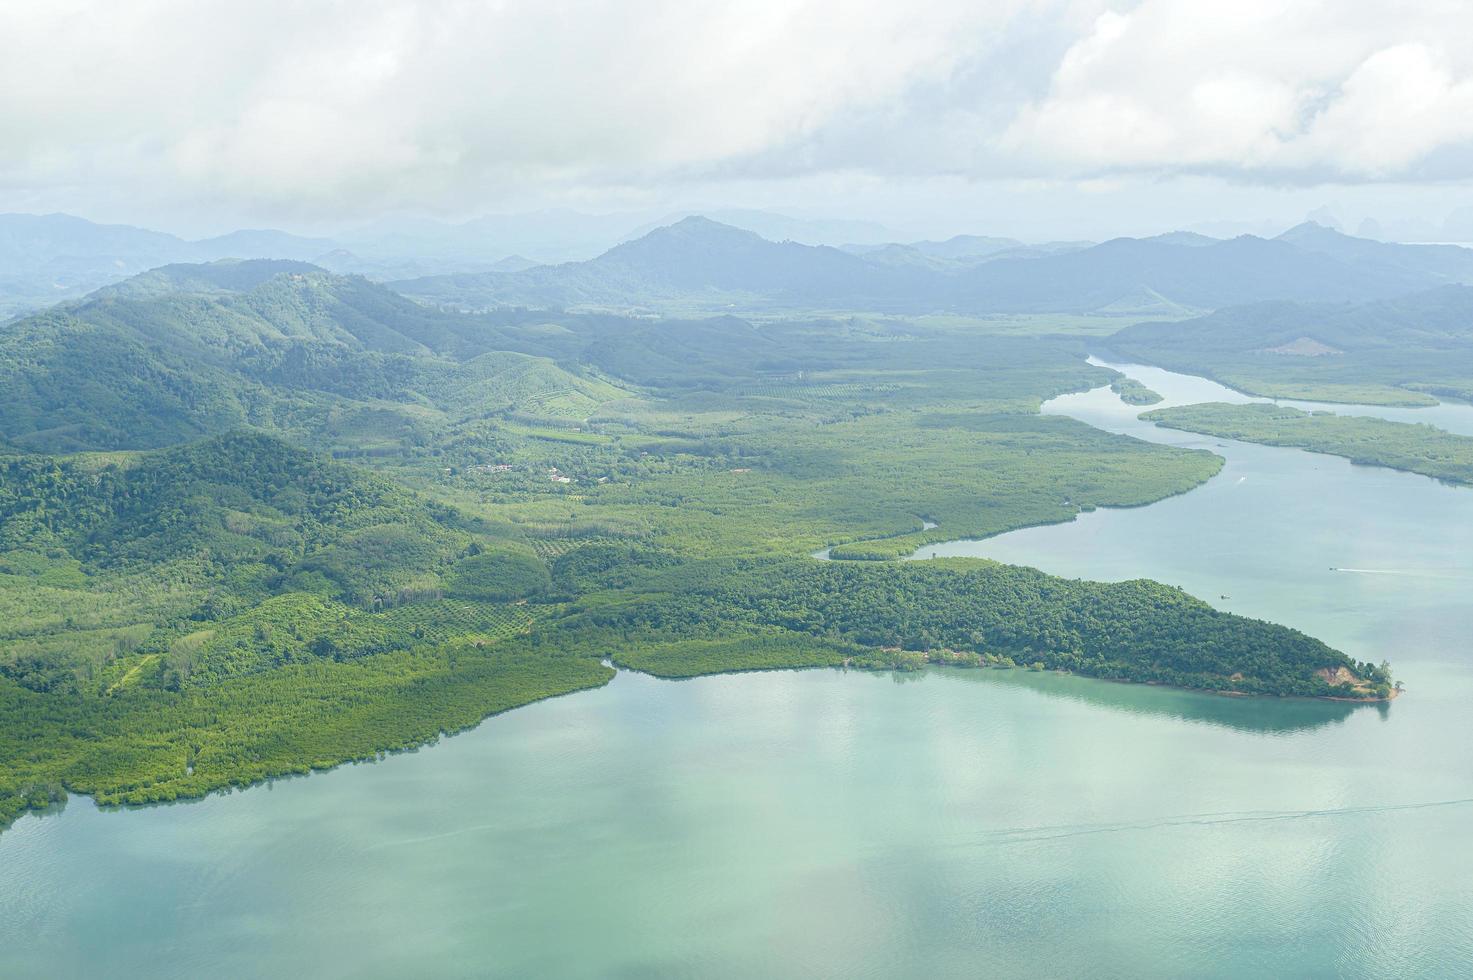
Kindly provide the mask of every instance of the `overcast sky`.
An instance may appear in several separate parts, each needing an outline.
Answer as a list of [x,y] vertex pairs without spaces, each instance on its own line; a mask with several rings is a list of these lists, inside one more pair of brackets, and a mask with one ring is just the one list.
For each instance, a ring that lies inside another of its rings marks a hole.
[[948,230],[1087,238],[1209,224],[1289,221],[1327,203],[1351,226],[1367,217],[1437,223],[1473,196],[1473,2],[1334,0],[1148,0],[1132,3],[1007,0],[801,0],[561,2],[557,0],[359,0],[309,3],[284,0],[8,0],[0,5],[0,210],[58,210],[200,234],[243,224],[323,230],[397,211],[456,217],[557,206],[599,211],[735,206],[869,218],[925,233]]

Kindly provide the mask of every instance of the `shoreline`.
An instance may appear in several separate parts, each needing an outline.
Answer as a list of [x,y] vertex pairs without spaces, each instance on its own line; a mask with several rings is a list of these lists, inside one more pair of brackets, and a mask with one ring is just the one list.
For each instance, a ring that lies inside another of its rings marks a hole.
[[75,790],[63,784],[67,797],[49,807],[22,810],[7,822],[0,822],[0,837],[29,815],[41,819],[63,812],[72,796],[89,799],[98,810],[109,812],[130,811],[196,803],[206,799],[256,789],[280,781],[302,779],[327,774],[347,766],[370,765],[437,746],[440,741],[473,732],[487,721],[544,702],[598,690],[613,682],[621,672],[640,675],[664,683],[680,683],[704,678],[773,672],[852,671],[873,675],[888,673],[920,675],[929,670],[1024,672],[1072,677],[1094,682],[1251,700],[1330,702],[1360,705],[1387,704],[1404,692],[1394,691],[1386,698],[1359,698],[1224,691],[1124,678],[1103,677],[1057,668],[1035,670],[1026,664],[976,666],[928,659],[921,667],[910,670],[894,666],[853,663],[735,668],[684,675],[665,675],[623,664],[613,658],[603,658],[612,671],[603,682],[544,696],[515,706],[490,712],[470,725],[443,731],[414,745],[382,750],[372,755],[347,758],[324,765],[312,764],[262,776],[249,782],[224,784],[189,795],[181,794],[172,799],[141,802],[100,802],[96,791]]
[[1388,704],[1404,692],[1395,690],[1385,698],[1360,698],[1225,691],[1156,682],[1099,676],[1057,668],[1034,669],[1027,665],[971,665],[927,659],[920,667],[910,670],[896,666],[853,663],[735,668],[691,674],[665,675],[625,665],[610,656],[601,661],[612,671],[602,682],[552,694],[486,714],[474,723],[451,730],[443,730],[417,744],[382,750],[371,755],[347,758],[324,765],[311,764],[266,775],[246,783],[229,783],[171,799],[142,802],[99,802],[95,791],[75,790],[62,783],[67,798],[46,808],[21,810],[10,821],[0,821],[0,837],[28,815],[42,819],[62,813],[72,796],[87,798],[101,811],[129,811],[195,803],[213,797],[255,789],[282,780],[306,778],[326,774],[347,766],[372,764],[435,747],[440,741],[475,731],[487,721],[539,703],[601,689],[614,681],[620,673],[638,674],[661,682],[678,683],[702,678],[772,672],[851,671],[874,675],[888,673],[921,674],[928,670],[984,671],[991,670],[1058,675],[1078,678],[1088,681],[1249,700],[1328,702],[1362,705]]
[[[1442,475],[1422,469],[1366,456],[1356,456],[1329,448],[1291,442],[1276,442],[1237,434],[1229,435],[1166,420],[1150,418],[1151,412],[1142,412],[1140,418],[1164,429],[1212,438],[1229,440],[1262,447],[1288,449],[1345,460],[1351,466],[1381,469],[1408,474],[1432,480],[1449,487],[1464,489],[1473,488],[1473,480]],[[1374,416],[1335,416],[1339,418],[1373,418],[1394,425],[1411,425],[1411,423],[1394,422]],[[1438,431],[1451,438],[1458,439],[1470,438],[1440,429]],[[1344,403],[1366,407],[1356,403]]]

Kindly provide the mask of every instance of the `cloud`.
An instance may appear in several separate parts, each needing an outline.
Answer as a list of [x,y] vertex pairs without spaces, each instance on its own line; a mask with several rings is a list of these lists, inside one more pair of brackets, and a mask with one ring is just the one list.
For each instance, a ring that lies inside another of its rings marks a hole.
[[848,176],[1089,179],[1124,174],[1214,174],[1238,180],[1299,183],[1468,177],[1473,141],[1472,10],[1466,4],[1234,0],[994,0],[750,0],[708,3],[685,0],[358,0],[223,2],[192,0],[21,0],[0,6],[0,193],[11,199],[66,200],[68,194],[219,202],[308,215],[341,215],[400,207],[465,208],[553,188],[588,194],[617,187],[635,193],[695,182]]
[[1269,2],[1262,0],[1149,0],[1126,12],[1105,11],[1063,57],[1044,95],[1022,107],[998,141],[1018,164],[1067,175],[1131,172],[1220,174],[1294,182],[1414,179],[1433,153],[1473,142],[1473,72],[1464,38],[1473,37],[1473,9],[1464,4]]
[[111,5],[23,2],[0,13],[0,151],[0,179],[13,183],[106,176],[147,182],[151,178],[235,195],[344,201],[369,193],[381,198],[429,198],[530,181],[637,181],[716,167],[815,131],[840,112],[878,105],[950,70],[969,50],[956,44],[1008,19],[1010,5],[943,2],[910,4],[756,0],[721,5],[668,0],[611,0],[466,3],[455,0],[301,3],[270,0],[248,4],[125,0]]

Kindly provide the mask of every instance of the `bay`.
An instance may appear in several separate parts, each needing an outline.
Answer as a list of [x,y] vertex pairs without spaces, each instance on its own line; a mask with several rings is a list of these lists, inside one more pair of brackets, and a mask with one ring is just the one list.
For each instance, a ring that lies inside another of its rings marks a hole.
[[[822,671],[740,674],[672,683],[623,672],[606,688],[530,705],[415,753],[181,805],[106,812],[76,797],[59,814],[25,818],[0,837],[0,975],[77,976],[1088,976],[1455,976],[1473,963],[1473,653],[1473,492],[1329,457],[1157,430],[1105,389],[1054,400],[1045,409],[1152,440],[1207,447],[1228,459],[1222,474],[1198,489],[1145,508],[1089,512],[1073,523],[923,549],[923,553],[980,555],[1089,578],[1151,577],[1182,586],[1223,608],[1304,628],[1362,659],[1391,658],[1409,693],[1388,706],[1229,698],[1026,671],[931,670],[914,676]],[[1207,381],[1127,369],[1176,404],[1225,397]],[[1450,429],[1472,409],[1444,406]]]

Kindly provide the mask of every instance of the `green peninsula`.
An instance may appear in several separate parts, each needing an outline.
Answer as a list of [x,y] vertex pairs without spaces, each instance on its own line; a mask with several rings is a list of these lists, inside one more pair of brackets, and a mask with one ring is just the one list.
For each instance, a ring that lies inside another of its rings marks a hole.
[[1344,457],[1359,465],[1374,465],[1407,471],[1466,486],[1473,485],[1473,438],[1453,434],[1427,424],[1410,424],[1369,417],[1349,416],[1326,412],[1306,412],[1292,407],[1261,403],[1244,404],[1208,403],[1150,411],[1140,417],[1163,426],[1223,438],[1294,448]]

